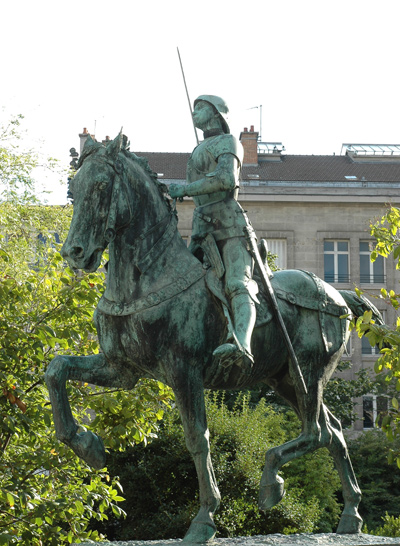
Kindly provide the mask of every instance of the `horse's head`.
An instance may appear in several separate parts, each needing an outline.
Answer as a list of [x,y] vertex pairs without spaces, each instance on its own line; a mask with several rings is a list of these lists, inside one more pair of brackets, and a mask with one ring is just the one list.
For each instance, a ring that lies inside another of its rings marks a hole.
[[119,198],[123,166],[122,162],[124,158],[120,153],[125,137],[121,133],[106,147],[95,141],[89,136],[86,142],[79,161],[77,175],[70,181],[69,195],[73,200],[73,216],[67,239],[61,250],[62,256],[67,259],[71,267],[91,272],[96,270],[100,265],[102,253],[110,241],[114,238],[117,227],[117,222],[128,222],[130,213],[129,203],[122,204],[119,208],[117,221],[117,203]]

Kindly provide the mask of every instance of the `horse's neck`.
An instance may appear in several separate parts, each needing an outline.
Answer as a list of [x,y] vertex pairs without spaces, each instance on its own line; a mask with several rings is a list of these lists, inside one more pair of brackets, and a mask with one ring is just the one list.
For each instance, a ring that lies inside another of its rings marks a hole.
[[109,300],[121,302],[128,302],[147,295],[177,277],[185,270],[189,270],[196,260],[187,249],[176,227],[176,219],[159,195],[150,194],[146,199],[145,204],[128,227],[120,233],[110,245],[110,259],[108,269],[106,296]]
[[[122,237],[111,245],[107,279],[106,298],[113,301],[128,303],[158,290],[191,269],[197,261],[187,248],[176,228],[166,248],[162,247],[152,254],[152,248],[146,253],[147,247],[139,246],[140,251],[132,248]],[[144,260],[148,255],[152,259],[148,261]],[[156,246],[160,240],[153,242]]]

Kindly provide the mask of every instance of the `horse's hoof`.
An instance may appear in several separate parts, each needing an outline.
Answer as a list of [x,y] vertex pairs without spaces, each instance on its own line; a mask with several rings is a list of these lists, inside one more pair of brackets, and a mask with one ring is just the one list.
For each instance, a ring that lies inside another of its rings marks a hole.
[[335,534],[356,534],[361,533],[361,530],[363,521],[359,514],[354,515],[342,514],[338,527]]
[[102,439],[91,431],[87,431],[76,435],[72,441],[71,446],[75,453],[88,464],[94,468],[99,470],[106,466],[106,457],[104,445]]
[[214,524],[210,523],[192,522],[189,529],[186,534],[182,541],[188,544],[199,544],[204,543],[211,542],[215,536],[216,532],[216,528]]
[[284,481],[278,475],[278,481],[271,484],[269,484],[260,487],[259,500],[258,504],[260,511],[264,511],[271,508],[280,502],[283,498],[285,494]]

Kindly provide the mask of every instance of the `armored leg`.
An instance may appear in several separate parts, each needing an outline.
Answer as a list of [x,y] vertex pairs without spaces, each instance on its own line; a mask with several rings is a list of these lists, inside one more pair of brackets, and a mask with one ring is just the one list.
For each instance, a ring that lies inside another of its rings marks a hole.
[[234,318],[235,332],[238,340],[241,346],[251,358],[251,338],[256,318],[255,302],[254,302],[248,293],[243,293],[235,296],[231,299],[231,304]]
[[220,365],[227,367],[235,364],[241,367],[245,372],[250,373],[254,361],[251,351],[251,338],[256,318],[255,300],[257,301],[256,294],[258,289],[256,284],[251,278],[252,260],[242,240],[236,238],[225,241],[222,251],[226,272],[225,277],[225,290],[230,301],[233,317],[234,329],[232,342],[225,343],[217,348],[213,353],[220,361]]

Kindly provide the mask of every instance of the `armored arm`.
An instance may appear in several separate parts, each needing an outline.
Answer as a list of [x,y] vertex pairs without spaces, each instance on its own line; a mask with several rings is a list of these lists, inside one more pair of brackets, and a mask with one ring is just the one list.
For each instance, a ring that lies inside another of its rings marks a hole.
[[169,191],[171,197],[195,196],[199,195],[212,193],[227,190],[234,190],[239,184],[239,161],[233,154],[225,153],[218,157],[218,161],[216,169],[212,172],[208,174],[203,178],[184,186],[176,185],[171,185]]

